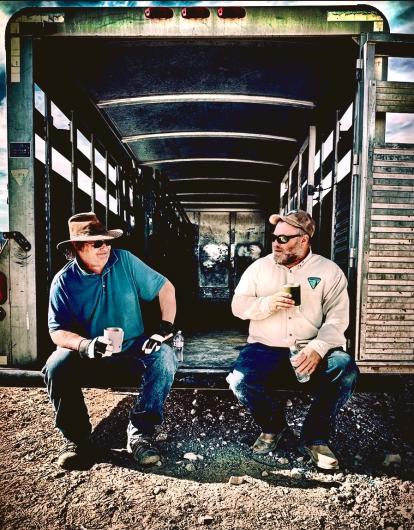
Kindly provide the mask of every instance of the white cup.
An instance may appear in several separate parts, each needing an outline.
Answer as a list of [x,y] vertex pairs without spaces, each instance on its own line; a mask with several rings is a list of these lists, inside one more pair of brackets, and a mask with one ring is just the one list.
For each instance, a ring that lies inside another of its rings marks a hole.
[[117,353],[121,351],[122,349],[123,340],[124,336],[124,332],[122,328],[116,327],[109,327],[104,329],[104,337],[110,340],[111,340],[113,348],[113,353]]

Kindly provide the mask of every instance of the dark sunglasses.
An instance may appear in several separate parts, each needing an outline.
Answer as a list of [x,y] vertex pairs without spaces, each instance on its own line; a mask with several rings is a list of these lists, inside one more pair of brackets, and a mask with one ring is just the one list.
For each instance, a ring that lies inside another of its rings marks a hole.
[[280,235],[278,236],[274,234],[271,234],[271,240],[272,242],[276,241],[280,244],[285,244],[292,239],[296,237],[300,237],[304,235],[299,233],[300,234],[290,235]]
[[89,242],[87,243],[97,249],[102,247],[104,244],[108,246],[110,246],[110,244],[109,240],[95,240],[97,241]]

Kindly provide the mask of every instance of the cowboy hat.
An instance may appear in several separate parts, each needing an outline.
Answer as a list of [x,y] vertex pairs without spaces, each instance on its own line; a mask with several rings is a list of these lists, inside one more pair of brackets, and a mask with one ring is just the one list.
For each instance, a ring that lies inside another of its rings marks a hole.
[[124,232],[120,229],[107,230],[98,218],[94,212],[86,212],[73,215],[68,221],[69,233],[70,238],[57,244],[58,249],[71,242],[83,242],[99,240],[110,240],[121,237]]

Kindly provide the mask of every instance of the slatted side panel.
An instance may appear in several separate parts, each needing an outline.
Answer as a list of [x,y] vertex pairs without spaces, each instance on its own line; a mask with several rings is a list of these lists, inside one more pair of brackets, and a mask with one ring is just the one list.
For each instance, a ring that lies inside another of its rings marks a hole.
[[414,362],[414,183],[414,145],[387,144],[383,147],[375,147],[373,154],[373,176],[371,196],[371,219],[369,243],[367,255],[368,260],[366,302],[361,321],[361,359],[376,361]]
[[335,226],[334,249],[334,260],[341,268],[346,275],[347,273],[349,254],[349,234],[350,212],[351,180],[351,176],[349,173],[344,179],[340,181],[337,187]]
[[378,81],[376,83],[376,97],[377,103],[375,112],[414,113],[414,83],[404,82]]

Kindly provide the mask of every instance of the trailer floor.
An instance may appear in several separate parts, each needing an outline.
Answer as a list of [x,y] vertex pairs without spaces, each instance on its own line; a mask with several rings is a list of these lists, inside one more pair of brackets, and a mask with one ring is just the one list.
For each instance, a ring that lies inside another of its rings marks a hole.
[[[414,377],[407,375],[391,393],[356,393],[340,413],[337,434],[332,446],[343,464],[342,472],[331,475],[318,473],[297,449],[296,441],[310,399],[305,393],[285,392],[283,397],[288,399],[287,418],[292,432],[283,439],[276,454],[253,459],[249,447],[259,432],[250,415],[236,401],[229,391],[207,390],[173,390],[167,402],[164,424],[158,434],[164,461],[160,467],[139,469],[125,450],[128,412],[135,399],[134,393],[99,389],[85,389],[86,401],[94,428],[93,439],[103,452],[101,460],[88,470],[67,472],[57,468],[56,461],[61,444],[61,436],[53,427],[53,413],[44,388],[0,388],[0,425],[2,436],[0,447],[0,527],[4,530],[131,530],[139,527],[154,530],[182,530],[208,526],[214,529],[259,530],[384,529],[412,530],[414,526],[414,436],[410,419],[414,414]],[[398,455],[396,464],[383,465],[386,455]],[[231,475],[240,477],[241,485],[228,484]],[[195,462],[184,458],[188,452],[197,455]]]
[[206,367],[227,369],[232,366],[237,358],[239,351],[246,343],[247,335],[236,329],[228,329],[224,330],[197,331],[189,333],[185,337],[184,361],[181,366],[184,368],[202,368]]

